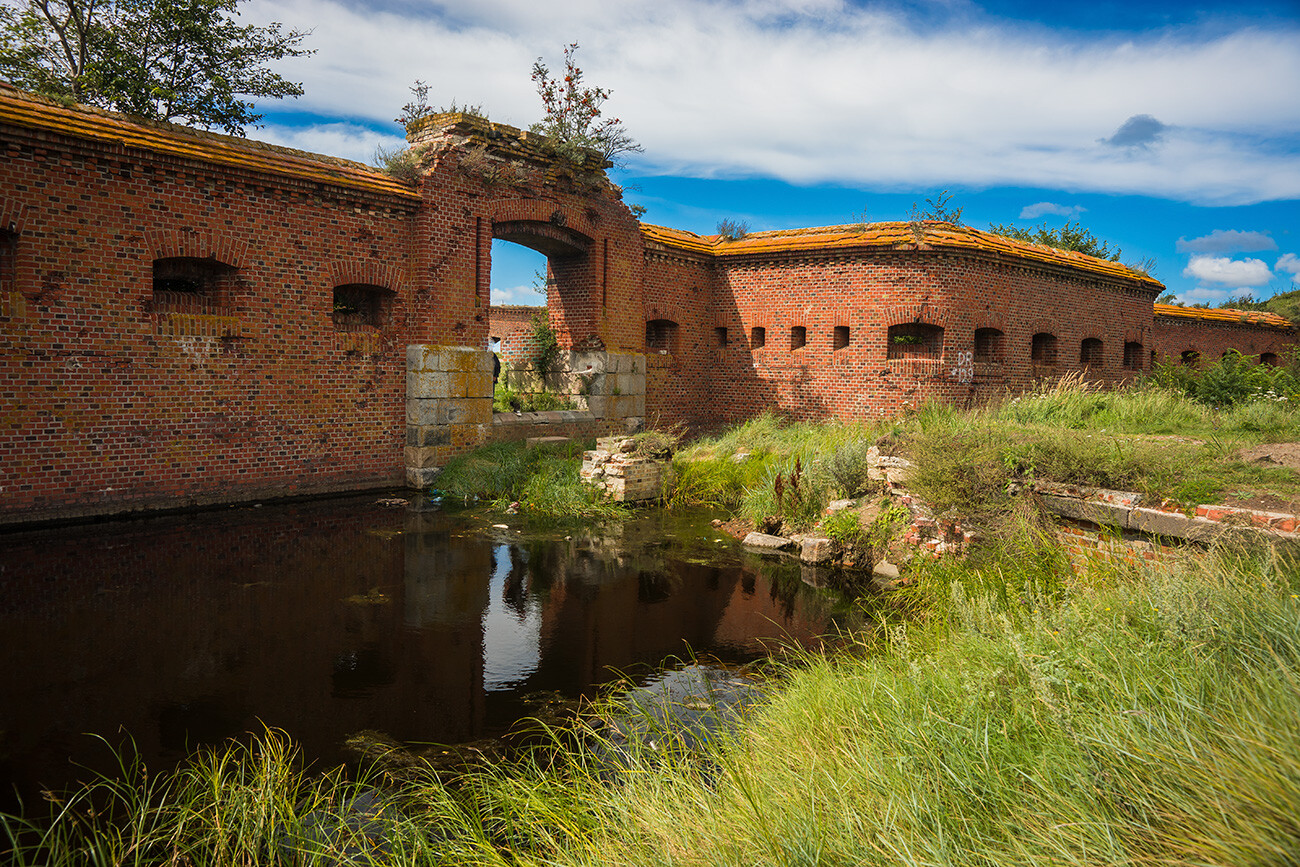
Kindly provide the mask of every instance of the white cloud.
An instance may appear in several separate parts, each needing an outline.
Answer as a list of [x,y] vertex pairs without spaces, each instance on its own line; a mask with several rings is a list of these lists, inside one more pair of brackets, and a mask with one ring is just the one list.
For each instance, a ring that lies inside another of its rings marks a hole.
[[1240,296],[1241,292],[1228,289],[1215,289],[1199,286],[1186,292],[1179,293],[1178,300],[1185,304],[1205,303],[1215,306],[1226,301],[1230,298]]
[[1208,253],[1254,252],[1277,249],[1277,243],[1265,232],[1229,230],[1216,230],[1207,235],[1189,240],[1181,238],[1176,242],[1177,252]]
[[546,296],[539,292],[530,284],[510,286],[501,286],[493,285],[490,290],[490,304],[495,305],[511,305],[546,306]]
[[1268,264],[1258,259],[1235,260],[1225,257],[1218,257],[1206,255],[1194,255],[1182,275],[1198,280],[1203,283],[1212,283],[1244,290],[1268,284],[1273,276]]
[[[541,113],[528,73],[534,58],[543,54],[554,70],[566,42],[580,42],[579,60],[591,83],[613,89],[609,109],[646,148],[637,170],[702,176],[764,175],[798,183],[837,182],[888,188],[1013,185],[1156,195],[1211,205],[1300,198],[1300,163],[1292,154],[1300,129],[1300,99],[1272,82],[1300,80],[1300,39],[1295,28],[1247,29],[1206,38],[1202,29],[1165,29],[1148,34],[1104,35],[1014,27],[964,11],[948,25],[915,29],[893,7],[826,0],[768,0],[754,4],[722,0],[574,0],[563,5],[532,0],[428,1],[377,9],[338,0],[250,0],[244,17],[314,28],[309,41],[319,54],[282,63],[280,72],[306,85],[306,96],[284,109],[388,125],[416,77],[430,82],[433,102],[482,102],[494,119],[525,127]],[[1099,140],[1144,115],[1161,120],[1129,135],[1136,144],[1159,137],[1159,147],[1114,147]]]
[[1278,259],[1274,266],[1276,271],[1280,273],[1291,273],[1293,282],[1300,283],[1300,257],[1292,253],[1286,253]]
[[405,138],[394,135],[386,135],[360,125],[343,123],[332,123],[297,127],[270,125],[253,133],[254,137],[268,142],[315,153],[341,157],[369,164],[373,161],[377,146],[392,149],[406,145]]
[[1069,218],[1082,214],[1087,209],[1081,206],[1068,206],[1047,202],[1040,202],[1031,205],[1025,206],[1020,213],[1020,219],[1035,219],[1046,214],[1058,215]]

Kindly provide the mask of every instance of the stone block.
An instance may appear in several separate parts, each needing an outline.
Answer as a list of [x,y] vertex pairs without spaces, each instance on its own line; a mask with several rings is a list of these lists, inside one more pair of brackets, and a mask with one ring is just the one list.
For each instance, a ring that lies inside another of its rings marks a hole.
[[1182,514],[1162,511],[1148,508],[1135,508],[1129,511],[1129,528],[1159,536],[1175,537],[1195,541],[1213,541],[1229,530],[1224,525],[1202,518],[1190,518]]
[[831,539],[823,537],[806,537],[801,540],[800,547],[800,560],[805,563],[817,564],[831,560],[834,552],[834,543]]
[[445,446],[406,446],[404,451],[405,455],[405,465],[408,469],[413,468],[426,468],[439,466],[445,450]]
[[405,471],[406,482],[407,488],[420,489],[427,489],[435,485],[437,477],[441,470],[436,467],[420,468],[408,466]]
[[751,532],[743,539],[743,544],[749,547],[771,550],[782,550],[793,546],[794,542],[787,538],[755,532]]
[[408,371],[439,371],[444,370],[441,350],[439,346],[431,344],[414,344],[406,346],[406,366]]
[[644,373],[638,374],[626,373],[628,374],[620,374],[623,382],[623,390],[625,394],[640,395],[646,394],[646,379]]
[[450,372],[472,373],[481,371],[486,361],[486,369],[489,373],[492,369],[492,353],[486,350],[478,350],[467,347],[444,347],[442,352],[445,369]]
[[598,375],[606,372],[608,362],[607,353],[599,351],[590,352],[569,352],[568,369],[575,375]]
[[447,374],[441,371],[419,370],[408,370],[406,380],[406,398],[444,398],[448,396],[448,381]]
[[480,371],[468,374],[467,397],[492,397],[494,389],[491,371]]
[[446,423],[441,415],[442,407],[446,403],[446,399],[422,398],[415,398],[406,400],[406,422],[408,426],[432,426]]
[[444,374],[447,381],[447,397],[453,399],[461,399],[477,395],[471,394],[471,374],[464,371],[451,371]]
[[587,401],[588,411],[596,418],[606,418],[609,410],[609,397],[594,394],[587,397]]
[[465,423],[477,425],[490,425],[493,420],[492,398],[488,397],[475,398],[471,397],[461,401],[465,415]]
[[449,429],[443,425],[407,425],[406,445],[411,447],[432,446],[442,446],[450,443]]
[[1039,498],[1044,508],[1054,514],[1069,518],[1088,521],[1100,525],[1124,528],[1129,526],[1129,508],[1113,504],[1079,499],[1069,496],[1059,496],[1052,494],[1040,493]]

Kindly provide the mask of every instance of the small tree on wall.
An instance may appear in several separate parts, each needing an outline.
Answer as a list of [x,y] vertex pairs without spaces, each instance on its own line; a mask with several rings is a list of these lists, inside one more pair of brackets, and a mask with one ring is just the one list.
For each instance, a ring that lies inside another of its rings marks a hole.
[[553,149],[570,162],[581,164],[584,150],[595,150],[606,160],[615,161],[621,154],[642,152],[643,148],[627,132],[619,118],[602,118],[602,106],[611,94],[610,89],[583,86],[584,72],[577,64],[574,56],[579,46],[575,41],[564,48],[564,77],[553,76],[541,57],[536,60],[531,76],[542,99],[545,111],[543,120],[533,125],[530,131],[546,136]]

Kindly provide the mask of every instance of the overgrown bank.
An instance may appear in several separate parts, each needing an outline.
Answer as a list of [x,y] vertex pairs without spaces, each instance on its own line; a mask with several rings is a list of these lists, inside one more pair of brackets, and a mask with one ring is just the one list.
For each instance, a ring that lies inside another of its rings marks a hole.
[[[1281,498],[1296,484],[1295,475],[1230,459],[1243,444],[1296,438],[1296,419],[1287,401],[1213,412],[1157,387],[1105,393],[1066,383],[981,411],[930,408],[888,427],[787,425],[769,417],[681,450],[672,503],[711,502],[746,514],[825,522],[820,503],[859,487],[856,456],[871,442],[950,467],[908,481],[937,502],[946,490],[954,510],[983,505],[993,533],[966,560],[915,560],[907,587],[865,601],[877,626],[823,654],[792,653],[770,664],[776,689],[727,734],[688,748],[667,732],[614,774],[598,713],[557,731],[537,751],[442,779],[427,768],[377,765],[359,781],[303,772],[282,736],[206,754],[174,776],[131,774],[54,803],[54,831],[34,832],[13,856],[15,864],[363,864],[553,864],[808,865],[1286,864],[1300,857],[1300,563],[1285,548],[1217,549],[1174,563],[1074,571],[1038,517],[1007,489],[1021,479],[1069,471],[1080,479],[1133,478],[1159,492],[1193,483],[1242,494],[1241,484]],[[463,467],[468,487],[525,511],[531,495],[517,480],[543,476],[507,461],[576,461],[564,453],[518,450]],[[22,823],[7,821],[11,842]]]

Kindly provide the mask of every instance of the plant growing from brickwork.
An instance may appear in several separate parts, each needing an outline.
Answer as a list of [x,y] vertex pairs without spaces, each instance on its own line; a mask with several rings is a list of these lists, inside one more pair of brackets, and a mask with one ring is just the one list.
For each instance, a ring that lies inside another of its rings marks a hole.
[[372,162],[374,166],[392,177],[411,183],[417,182],[421,174],[420,153],[416,148],[408,147],[387,148],[382,145],[377,145]]
[[716,225],[717,234],[728,240],[735,241],[743,239],[749,232],[749,225],[746,221],[726,219],[721,219]]
[[[1002,236],[1063,250],[1077,252],[1097,258],[1116,262],[1120,261],[1121,250],[1117,247],[1112,249],[1108,243],[1100,240],[1090,231],[1077,222],[1066,222],[1063,226],[1049,228],[1045,221],[1032,228],[1018,227],[1011,223],[1001,224],[990,224],[989,231]],[[1149,271],[1149,267],[1135,270]]]
[[643,149],[628,133],[619,118],[602,118],[602,107],[611,94],[610,89],[584,86],[584,71],[576,64],[575,55],[579,45],[575,42],[565,47],[563,76],[554,76],[540,56],[534,64],[531,77],[543,102],[545,114],[542,120],[531,127],[531,131],[545,137],[550,148],[560,157],[575,165],[584,163],[589,152],[594,152],[604,161],[615,162],[625,153],[640,153]]
[[27,0],[14,6],[0,6],[0,74],[17,86],[47,96],[104,107],[151,120],[177,120],[242,136],[246,126],[256,126],[261,117],[245,97],[274,98],[302,95],[302,86],[268,70],[269,62],[314,53],[299,46],[308,32],[284,29],[278,22],[263,27],[237,24],[239,0]]
[[918,224],[929,221],[944,222],[957,226],[963,225],[962,220],[963,207],[952,207],[952,195],[946,188],[933,198],[926,198],[926,206],[923,210],[917,203],[913,203],[909,216],[909,221],[914,224]]
[[530,328],[530,338],[533,348],[532,360],[539,376],[543,379],[557,370],[562,350],[559,344],[558,336],[544,313],[533,317]]
[[412,100],[404,105],[395,121],[405,128],[416,122],[437,114],[453,114],[458,113],[486,119],[486,115],[481,104],[459,104],[453,99],[449,105],[436,107],[429,104],[428,97],[430,86],[418,78],[411,87]]

